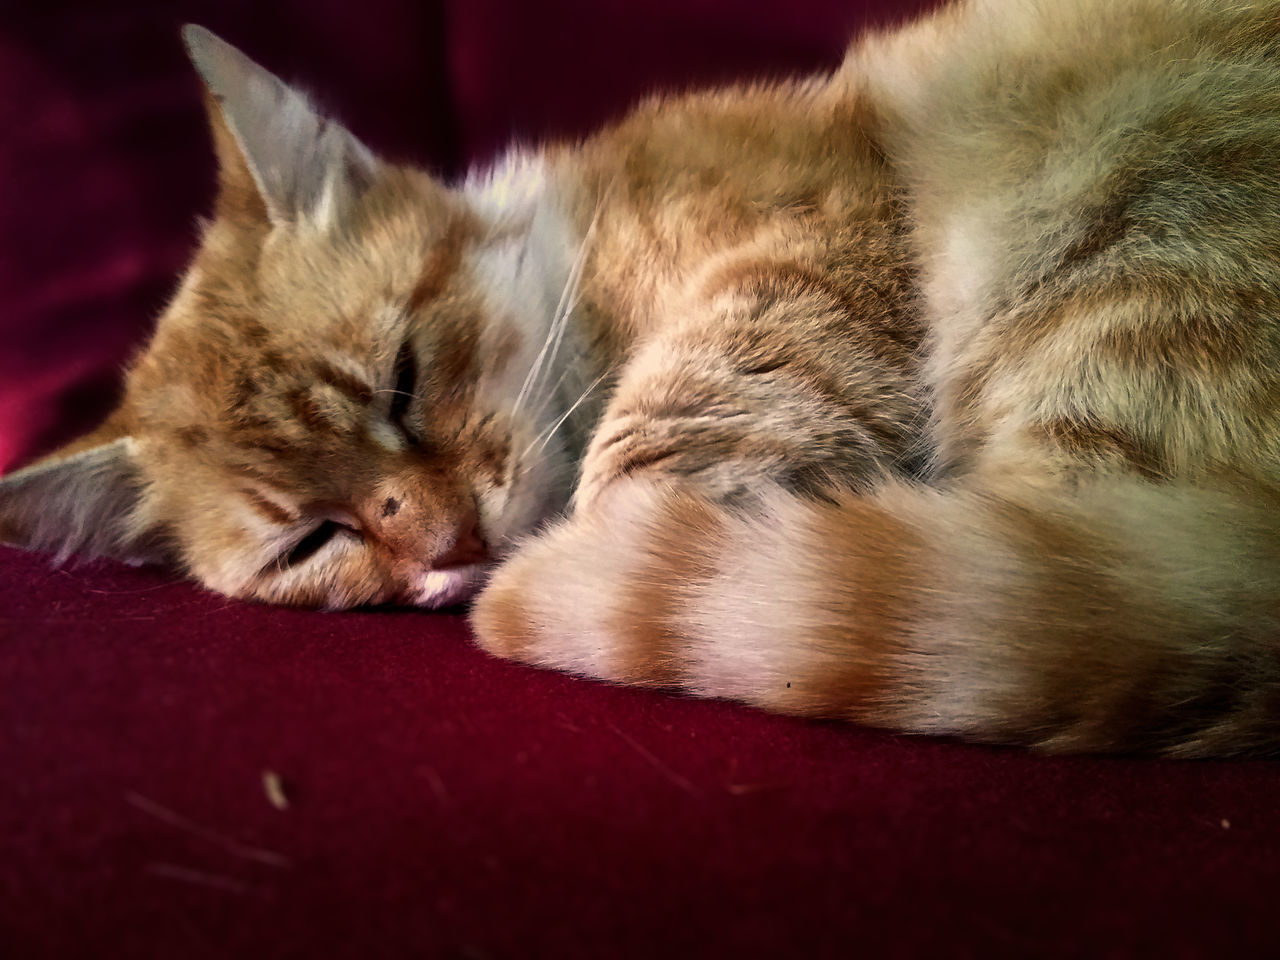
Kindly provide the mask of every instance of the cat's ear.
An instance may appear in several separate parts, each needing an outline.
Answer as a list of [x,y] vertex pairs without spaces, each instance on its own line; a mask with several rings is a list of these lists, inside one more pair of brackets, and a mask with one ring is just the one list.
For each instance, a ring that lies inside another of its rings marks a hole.
[[304,96],[203,27],[186,25],[181,31],[191,61],[205,82],[211,100],[210,113],[222,175],[223,205],[245,207],[242,180],[247,172],[270,221],[275,224],[307,223],[326,229],[338,222],[347,206],[374,182],[380,163],[347,129],[318,115]]
[[131,562],[162,562],[168,558],[162,536],[150,525],[140,520],[137,509],[144,486],[136,462],[136,441],[131,437],[118,435],[108,426],[67,448],[67,453],[56,453],[0,479],[0,542],[28,549],[55,553],[59,564],[73,553],[95,556],[107,556]]

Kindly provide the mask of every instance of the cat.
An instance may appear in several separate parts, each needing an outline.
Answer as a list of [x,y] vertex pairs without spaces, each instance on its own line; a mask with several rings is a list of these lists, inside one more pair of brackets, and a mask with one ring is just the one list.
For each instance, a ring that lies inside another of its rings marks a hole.
[[220,192],[197,254],[147,348],[130,367],[122,405],[90,436],[0,481],[0,536],[28,548],[168,563],[230,596],[331,609],[385,603],[438,607],[470,600],[477,642],[495,655],[592,677],[738,700],[777,712],[1051,750],[1210,756],[1274,753],[1280,736],[1280,3],[1200,0],[967,0],[856,43],[833,74],[654,99],[585,141],[513,150],[454,186],[381,160],[298,93],[203,28],[184,29],[189,55],[205,82]]

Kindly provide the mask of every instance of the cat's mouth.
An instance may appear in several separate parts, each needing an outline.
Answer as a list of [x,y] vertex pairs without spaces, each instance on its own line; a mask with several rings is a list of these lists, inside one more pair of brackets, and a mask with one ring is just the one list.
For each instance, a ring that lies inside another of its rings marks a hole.
[[494,565],[493,561],[487,560],[441,570],[430,570],[423,574],[405,592],[406,602],[413,606],[434,609],[458,605],[467,601],[477,594],[484,585]]

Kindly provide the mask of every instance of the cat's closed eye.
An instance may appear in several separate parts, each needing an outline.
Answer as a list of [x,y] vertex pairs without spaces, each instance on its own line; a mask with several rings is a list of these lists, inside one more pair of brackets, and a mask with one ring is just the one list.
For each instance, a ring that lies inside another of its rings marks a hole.
[[410,342],[406,340],[402,345],[397,356],[395,366],[395,380],[388,417],[394,427],[402,432],[410,443],[417,443],[418,437],[405,420],[410,404],[414,398],[417,381],[417,363],[415,353]]
[[360,537],[359,532],[351,526],[332,519],[324,519],[283,554],[279,561],[280,566],[287,569],[301,565],[314,556],[338,536],[347,536]]

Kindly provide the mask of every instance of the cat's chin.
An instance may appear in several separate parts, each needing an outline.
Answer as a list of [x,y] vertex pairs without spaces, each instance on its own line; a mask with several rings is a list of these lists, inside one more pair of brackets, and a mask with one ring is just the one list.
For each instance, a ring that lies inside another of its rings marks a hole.
[[493,568],[493,563],[478,563],[444,570],[435,570],[425,573],[409,593],[407,601],[410,605],[431,609],[437,609],[459,605],[473,598],[486,583]]

